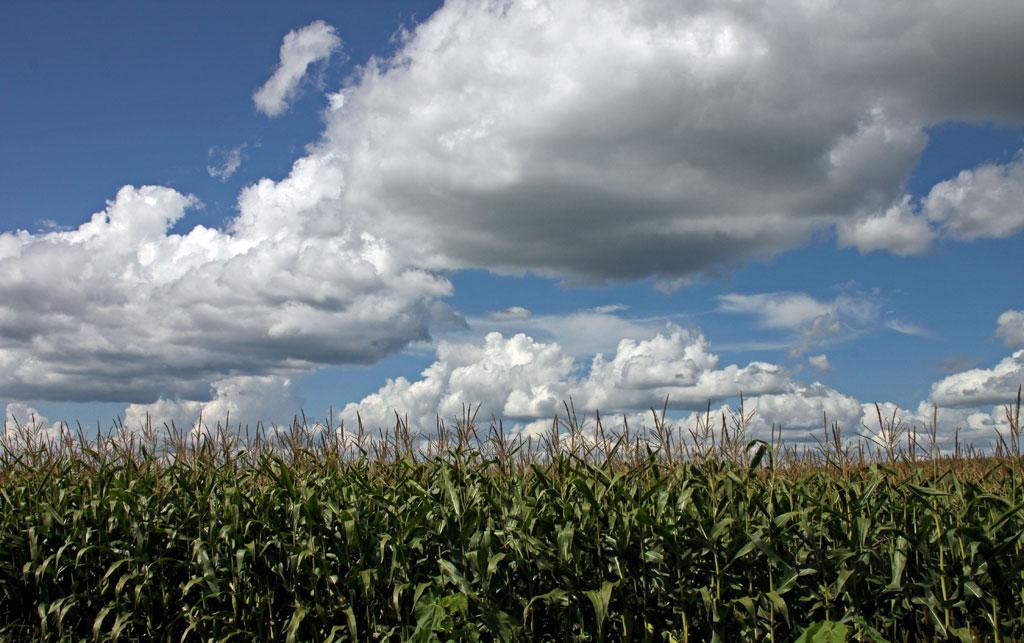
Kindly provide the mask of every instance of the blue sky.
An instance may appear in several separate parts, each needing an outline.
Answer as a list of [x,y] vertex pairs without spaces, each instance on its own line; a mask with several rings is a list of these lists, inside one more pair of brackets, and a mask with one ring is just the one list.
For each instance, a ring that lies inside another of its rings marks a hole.
[[[925,3],[891,12],[871,2],[834,16],[779,2],[772,18],[749,7],[721,12],[686,6],[513,2],[504,14],[478,2],[383,2],[225,3],[60,5],[8,4],[0,22],[0,209],[0,328],[1,400],[14,412],[92,423],[148,412],[182,420],[202,410],[280,421],[300,409],[321,417],[329,407],[372,415],[388,405],[422,417],[449,413],[455,400],[480,403],[527,426],[564,394],[633,414],[668,393],[681,419],[703,399],[726,404],[738,393],[763,397],[766,418],[801,429],[812,411],[788,415],[777,406],[824,410],[856,425],[864,403],[890,402],[914,419],[927,402],[949,407],[948,423],[986,429],[999,422],[993,401],[1022,379],[1019,258],[1024,218],[1024,99],[1018,34],[1024,14],[1015,3],[996,3],[953,36],[945,28],[959,9]],[[277,70],[292,93],[275,91],[281,113],[267,113],[253,96]],[[599,351],[613,364],[600,382],[592,358]],[[470,376],[495,379],[482,389],[458,383]],[[290,59],[281,45],[289,32],[300,45]],[[101,210],[110,218],[75,232]],[[388,377],[410,382],[378,392]],[[633,340],[636,354],[617,349],[620,340]],[[201,225],[221,236],[191,235]],[[533,344],[511,342],[522,331]]]

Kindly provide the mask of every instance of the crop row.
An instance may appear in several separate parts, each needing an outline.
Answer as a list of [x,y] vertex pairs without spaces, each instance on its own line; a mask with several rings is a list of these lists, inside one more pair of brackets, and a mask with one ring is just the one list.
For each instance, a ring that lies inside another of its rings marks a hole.
[[1020,461],[1015,457],[842,467],[778,468],[767,445],[754,445],[742,463],[713,458],[689,462],[665,461],[655,452],[614,467],[563,453],[524,465],[454,448],[443,458],[336,459],[306,448],[239,459],[204,447],[186,457],[155,456],[140,448],[133,457],[87,450],[38,464],[7,457],[0,494],[0,639],[241,640],[523,640],[792,640],[811,627],[833,622],[857,640],[1024,640],[1024,519]]

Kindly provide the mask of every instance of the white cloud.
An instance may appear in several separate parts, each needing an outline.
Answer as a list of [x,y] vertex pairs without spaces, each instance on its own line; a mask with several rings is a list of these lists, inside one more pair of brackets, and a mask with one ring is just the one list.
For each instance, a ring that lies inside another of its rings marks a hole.
[[931,388],[930,400],[942,407],[973,407],[991,404],[1005,404],[1014,399],[1019,386],[1024,383],[1024,350],[1019,350],[1002,360],[990,369],[977,368],[950,375],[935,383]]
[[611,314],[628,310],[628,306],[621,304],[609,304],[593,307],[590,311],[595,313],[604,314]]
[[707,340],[701,335],[674,327],[669,334],[660,334],[647,341],[623,339],[610,360],[599,354],[593,360],[587,377],[581,384],[575,398],[581,400],[583,408],[626,410],[640,410],[661,405],[668,396],[671,408],[697,408],[708,402],[737,396],[741,393],[755,395],[774,392],[782,389],[787,380],[785,370],[779,366],[763,362],[752,362],[745,366],[731,365],[719,367],[717,355],[710,352]]
[[1024,348],[1024,311],[1014,310],[1007,310],[998,317],[996,334],[1001,337],[1008,346]]
[[820,301],[805,293],[778,292],[747,295],[735,293],[719,296],[719,310],[728,313],[756,315],[763,327],[778,329],[795,329],[803,327],[826,314],[832,313],[838,308],[838,302],[826,302]]
[[[992,368],[971,368],[946,376],[932,385],[929,400],[921,403],[919,415],[930,419],[930,404],[939,406],[939,420],[964,427],[966,437],[982,439],[993,437],[992,430],[998,430],[1005,434],[1009,427],[1003,407],[1013,402],[1019,389],[1024,382],[1024,350],[1018,350],[1000,361]],[[996,333],[1002,336],[1008,345],[1020,345],[1023,315],[1018,311],[1009,310],[998,316]],[[986,412],[979,408],[993,404],[991,412]]]
[[821,372],[826,373],[831,371],[831,364],[826,354],[820,354],[808,357],[808,363],[814,368]]
[[425,265],[448,268],[471,266],[512,273],[533,271],[581,280],[655,278],[668,285],[683,276],[772,254],[804,244],[815,230],[841,223],[843,239],[864,249],[885,247],[908,254],[927,247],[928,225],[900,210],[864,221],[864,213],[881,212],[902,198],[902,187],[926,143],[925,127],[948,120],[1021,122],[1024,118],[1019,71],[1010,61],[1023,57],[1024,6],[1014,2],[990,2],[982,9],[941,2],[775,3],[768,5],[562,0],[500,3],[452,1],[405,37],[393,59],[371,61],[333,100],[325,138],[312,153],[334,156],[345,179],[344,199],[355,210],[371,214],[393,239],[409,228],[424,231],[416,249]]
[[800,356],[817,346],[857,337],[879,325],[902,334],[930,338],[936,336],[932,331],[918,324],[891,318],[882,321],[881,299],[877,293],[842,294],[831,300],[819,300],[805,293],[793,292],[744,294],[732,293],[720,296],[718,310],[725,313],[750,315],[756,318],[761,328],[793,331],[789,347],[791,356]]
[[[838,421],[849,440],[864,432],[862,421],[874,427],[874,407],[819,383],[803,384],[792,381],[780,366],[759,362],[721,367],[702,335],[677,328],[643,342],[623,338],[611,359],[598,355],[588,367],[567,355],[557,343],[541,343],[523,334],[507,337],[494,332],[478,343],[440,343],[437,361],[423,371],[420,380],[394,379],[361,401],[349,404],[338,414],[348,427],[354,427],[359,417],[370,432],[393,425],[396,413],[410,421],[410,427],[430,435],[437,416],[448,422],[461,416],[465,407],[480,405],[479,420],[486,422],[493,416],[505,420],[506,429],[529,433],[546,432],[552,416],[562,412],[562,403],[571,399],[579,413],[601,412],[613,426],[624,416],[634,425],[650,424],[649,408],[661,409],[667,395],[670,409],[690,412],[669,414],[683,431],[693,426],[707,404],[744,395],[746,412],[755,411],[748,428],[750,437],[770,438],[772,425],[781,430],[787,441],[812,443],[811,433],[819,434],[825,426]],[[944,412],[939,416],[947,438],[956,426],[969,426],[980,431],[991,425],[994,415],[971,411]],[[923,425],[930,416],[930,407],[927,414],[900,409],[900,417],[908,424]],[[730,407],[725,405],[712,410],[712,424],[717,427],[723,413],[729,422]],[[886,403],[884,412],[897,407]]]
[[985,165],[972,170],[963,170],[957,177],[934,185],[923,202],[924,211],[929,220],[939,226],[947,236],[959,240],[972,240],[982,238],[1001,238],[1013,235],[1024,229],[1024,156],[1018,156],[1016,161],[1003,165]]
[[[657,278],[664,284],[801,245],[816,231],[883,209],[902,198],[902,185],[923,150],[927,125],[948,120],[1023,122],[1024,98],[1019,90],[1024,4],[992,1],[982,8],[946,2],[744,5],[558,0],[487,3],[453,0],[402,39],[393,58],[372,60],[331,99],[324,135],[280,182],[265,178],[241,191],[237,217],[224,231],[197,226],[185,234],[168,234],[193,200],[166,187],[123,188],[106,210],[74,230],[0,233],[0,300],[8,302],[0,311],[0,395],[21,399],[209,400],[211,383],[239,376],[291,377],[320,365],[371,361],[427,336],[431,325],[453,317],[441,301],[452,287],[438,270],[478,267],[517,274],[530,270],[580,280]],[[988,180],[1017,181],[1017,166],[957,177],[965,196],[944,186],[924,214],[957,238],[1006,233],[1018,227]],[[331,26],[318,22],[285,36],[279,68],[253,98],[268,115],[283,112],[310,64],[331,54],[340,44]],[[830,311],[808,318],[797,305],[798,336],[818,344],[857,314]],[[590,316],[587,345],[607,343],[616,321]],[[770,369],[747,367],[721,376],[773,379]],[[970,214],[964,219],[943,214],[948,203]],[[697,378],[693,394],[715,387]]]
[[[988,450],[993,449],[1001,434],[1004,439],[1009,437],[1009,429],[1003,405],[985,406],[951,407],[936,406],[933,401],[925,400],[919,403],[917,409],[905,409],[888,402],[880,403],[877,411],[874,404],[864,404],[859,433],[866,436],[885,437],[885,426],[892,424],[895,409],[895,422],[902,425],[907,432],[915,431],[920,448],[927,449],[930,440],[929,429],[934,419],[936,426],[938,447],[948,452],[952,450],[957,439],[962,447],[970,446]],[[883,427],[878,426],[880,410]],[[906,434],[902,441],[906,447]]]
[[862,253],[884,250],[899,255],[917,255],[927,253],[935,237],[935,232],[924,217],[913,213],[910,197],[905,197],[899,202],[891,206],[883,213],[844,222],[838,226],[838,240],[840,245],[845,247],[854,246]]
[[789,354],[799,356],[817,346],[845,338],[855,337],[877,321],[880,314],[880,304],[875,294],[841,295],[830,301],[819,300],[805,293],[785,292],[746,294],[731,293],[719,297],[719,311],[726,313],[753,315],[763,328],[794,331]]
[[989,164],[960,172],[957,177],[935,184],[917,206],[907,194],[884,212],[847,221],[838,226],[838,239],[841,246],[856,246],[862,253],[884,250],[901,255],[923,254],[929,249],[934,239],[943,238],[964,241],[987,238],[1004,238],[1024,231],[1024,156],[1019,154],[1015,161],[1003,165]]
[[339,415],[349,427],[357,426],[357,412],[370,430],[393,425],[396,412],[407,416],[415,427],[421,429],[432,427],[436,414],[447,420],[461,416],[464,405],[483,404],[481,420],[492,415],[508,418],[533,418],[549,416],[567,396],[576,364],[557,345],[539,343],[522,334],[507,338],[497,333],[490,333],[481,344],[456,344],[441,342],[437,348],[437,361],[423,371],[421,380],[413,382],[400,378],[390,380],[376,393],[369,395],[359,402],[347,404]]
[[162,398],[153,403],[128,405],[123,418],[125,427],[134,430],[147,426],[147,422],[156,427],[173,424],[182,430],[194,427],[200,422],[207,427],[223,426],[233,428],[249,426],[253,431],[259,422],[266,426],[273,424],[287,424],[301,409],[302,401],[295,391],[292,379],[279,376],[236,376],[212,382],[209,400],[203,401]]
[[60,439],[63,434],[69,434],[71,430],[59,422],[52,422],[36,409],[22,402],[12,402],[5,405],[5,415],[0,440],[8,447],[23,445],[30,441],[55,441]]
[[620,315],[627,307],[620,305],[609,305],[561,313],[538,314],[518,307],[493,312],[483,317],[466,317],[467,327],[449,334],[448,339],[454,342],[480,341],[488,333],[496,331],[506,336],[524,333],[540,341],[558,343],[567,354],[577,358],[589,358],[598,353],[613,353],[622,338],[645,340],[652,338],[679,320],[670,316],[659,316],[640,318]]
[[207,172],[210,177],[218,179],[223,182],[232,176],[239,168],[244,160],[243,153],[248,144],[243,144],[236,147],[227,148],[211,147],[208,151],[208,158],[214,165],[207,165]]
[[334,28],[320,19],[306,26],[285,34],[280,50],[280,61],[273,74],[253,95],[253,100],[258,110],[268,116],[273,117],[280,115],[287,109],[290,101],[295,97],[300,82],[306,74],[310,65],[327,58],[341,46],[341,41]]
[[35,424],[46,425],[50,424],[49,420],[33,407],[21,402],[11,402],[6,405],[5,410],[5,425],[9,430],[14,427],[19,426],[29,426]]
[[[485,424],[493,417],[505,420],[505,430],[534,434],[547,432],[553,416],[563,412],[563,402],[571,399],[581,416],[600,410],[612,429],[625,416],[633,426],[650,425],[650,408],[660,409],[668,395],[671,419],[684,433],[706,412],[705,405],[744,396],[745,412],[754,412],[747,428],[749,438],[771,439],[773,425],[789,443],[813,447],[826,429],[838,422],[845,443],[883,435],[894,414],[897,425],[916,431],[921,448],[927,448],[933,406],[937,402],[938,447],[949,450],[955,436],[964,444],[990,449],[999,432],[1006,437],[1007,425],[1002,405],[1010,398],[934,396],[911,410],[886,401],[879,404],[884,426],[880,427],[875,406],[817,382],[807,384],[793,381],[780,366],[759,362],[721,367],[702,335],[677,328],[646,341],[623,339],[612,358],[597,355],[588,366],[570,356],[556,343],[539,342],[524,334],[508,336],[493,332],[478,343],[439,343],[436,361],[423,371],[420,380],[391,379],[375,393],[345,406],[338,417],[351,429],[360,418],[370,432],[394,425],[396,414],[408,420],[412,430],[431,436],[437,416],[449,423],[462,416],[465,408],[481,409],[477,419]],[[725,404],[711,409],[713,428],[731,421],[736,408]],[[819,369],[823,354],[809,359]],[[899,446],[906,449],[905,434]]]
[[933,338],[936,336],[934,332],[927,328],[918,324],[894,319],[890,319],[885,322],[885,326],[889,329],[901,334],[905,335],[929,338]]
[[502,310],[494,311],[488,314],[488,318],[495,321],[502,321],[523,320],[531,317],[531,311],[521,306],[513,306]]
[[751,429],[754,437],[770,437],[772,424],[782,431],[784,439],[795,442],[811,442],[811,433],[820,434],[831,422],[836,422],[845,429],[849,437],[853,438],[859,428],[858,422],[863,412],[861,401],[816,382],[808,385],[791,383],[783,393],[753,397],[745,401],[745,407],[756,412],[753,419]]
[[464,404],[481,404],[482,419],[494,416],[525,422],[551,417],[570,397],[578,407],[612,412],[643,411],[657,405],[659,409],[668,395],[671,408],[696,408],[711,400],[719,400],[745,393],[753,395],[783,390],[787,384],[783,368],[762,362],[721,367],[702,336],[677,328],[646,341],[622,339],[612,359],[597,354],[587,368],[567,354],[558,343],[541,343],[522,333],[508,337],[492,332],[480,343],[439,343],[437,361],[424,371],[420,380],[411,382],[403,378],[388,381],[378,392],[345,407],[340,415],[349,427],[355,424],[357,411],[370,428],[393,424],[395,412],[408,416],[414,427],[431,428],[436,414],[447,420],[461,415]]
[[197,201],[166,187],[123,187],[108,207],[74,230],[32,234],[24,231],[0,234],[0,301],[17,303],[0,309],[0,394],[10,399],[105,400],[147,403],[161,397],[202,401],[209,398],[211,382],[237,375],[289,376],[327,364],[371,362],[427,335],[429,327],[453,314],[439,300],[450,293],[449,281],[409,265],[384,240],[360,230],[356,222],[324,218],[320,209],[333,182],[320,175],[324,167],[307,160],[297,164],[291,176],[277,183],[265,180],[242,191],[239,215],[225,231],[196,226],[185,235],[167,232]]

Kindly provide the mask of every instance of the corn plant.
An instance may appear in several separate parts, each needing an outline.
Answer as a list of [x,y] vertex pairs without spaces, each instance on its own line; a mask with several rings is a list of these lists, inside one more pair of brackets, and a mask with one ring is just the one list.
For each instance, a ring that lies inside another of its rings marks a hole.
[[600,417],[580,418],[568,403],[546,438],[510,437],[500,422],[482,428],[471,406],[451,425],[439,421],[432,436],[416,436],[402,416],[389,431],[307,424],[304,418],[283,432],[258,426],[254,434],[239,430],[126,430],[88,438],[81,427],[42,439],[24,426],[0,444],[0,640],[597,640],[691,641],[734,640],[1024,640],[1024,504],[1019,453],[1008,446],[984,458],[928,448],[926,458],[908,458],[898,419],[882,417],[877,458],[849,448],[833,424],[815,451],[797,451],[782,444],[744,440],[751,414],[741,409],[717,423],[709,411],[697,427],[679,428],[655,411],[651,430],[625,425],[612,432]]

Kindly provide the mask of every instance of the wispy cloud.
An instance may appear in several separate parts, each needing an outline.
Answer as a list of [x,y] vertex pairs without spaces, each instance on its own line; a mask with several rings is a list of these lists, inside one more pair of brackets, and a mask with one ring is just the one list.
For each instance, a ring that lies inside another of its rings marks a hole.
[[876,291],[866,293],[844,294],[830,300],[819,300],[806,293],[794,292],[780,292],[749,294],[730,293],[719,297],[719,312],[753,316],[762,329],[790,331],[792,338],[788,346],[790,355],[794,357],[800,356],[819,346],[834,342],[854,339],[881,327],[906,335],[930,338],[938,337],[933,331],[921,325],[884,316],[882,306],[883,299]]
[[719,312],[753,315],[758,318],[760,324],[766,328],[795,330],[803,327],[826,314],[835,311],[838,306],[836,302],[828,302],[820,301],[805,293],[785,292],[749,294],[730,293],[719,297]]
[[952,356],[942,359],[938,365],[938,370],[945,373],[950,374],[956,373],[974,368],[978,363],[978,358],[971,356],[960,355],[958,356]]
[[935,332],[921,325],[896,319],[890,319],[885,322],[885,327],[891,330],[904,335],[928,338],[938,338]]
[[788,348],[791,356],[800,356],[818,346],[842,339],[851,339],[860,335],[877,322],[881,312],[879,297],[872,293],[856,295],[841,295],[831,300],[819,300],[806,293],[792,292],[773,292],[769,293],[746,294],[730,293],[719,297],[719,311],[724,313],[750,315],[754,317],[763,329],[789,331],[793,334]]
[[535,339],[547,342],[555,342],[570,355],[577,357],[589,357],[599,353],[612,354],[623,338],[646,340],[664,332],[667,327],[683,323],[684,317],[679,315],[661,315],[649,317],[626,316],[629,307],[619,304],[610,304],[560,313],[537,313],[520,306],[493,311],[481,316],[470,316],[466,318],[466,327],[446,334],[438,334],[442,339],[464,342],[473,337],[482,338],[488,333],[496,331],[508,336],[518,333],[524,333]]
[[210,177],[218,179],[223,182],[232,176],[240,167],[245,159],[243,152],[248,146],[248,144],[244,144],[234,147],[223,148],[215,146],[210,148],[207,155],[210,163],[206,168]]
[[491,312],[486,316],[490,319],[497,321],[526,320],[532,316],[531,311],[521,306],[513,306],[508,308]]

